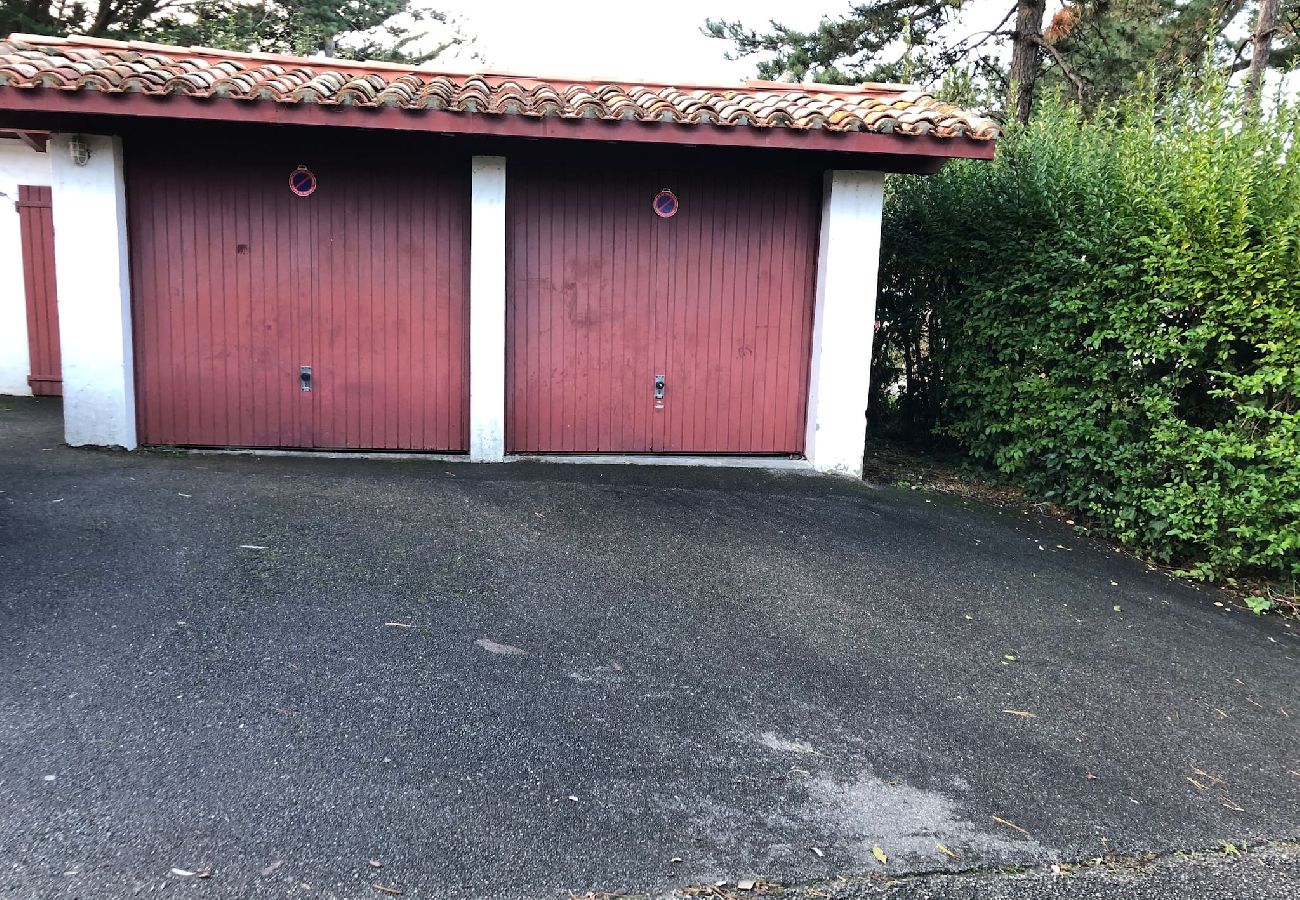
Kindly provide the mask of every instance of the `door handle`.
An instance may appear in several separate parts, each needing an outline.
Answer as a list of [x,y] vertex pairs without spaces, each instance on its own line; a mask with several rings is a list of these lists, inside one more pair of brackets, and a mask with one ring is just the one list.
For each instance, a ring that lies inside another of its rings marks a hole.
[[302,392],[311,392],[312,388],[312,370],[311,366],[300,366],[300,388]]

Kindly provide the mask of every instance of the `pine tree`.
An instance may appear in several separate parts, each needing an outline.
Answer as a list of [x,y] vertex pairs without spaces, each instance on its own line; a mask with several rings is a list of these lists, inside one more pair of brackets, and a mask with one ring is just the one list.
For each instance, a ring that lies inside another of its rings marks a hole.
[[[244,51],[260,51],[422,63],[464,40],[445,14],[422,5],[418,0],[353,0],[347,3],[328,0],[102,0],[90,3],[55,0],[1,0],[0,5],[0,33],[19,32],[58,35],[76,34],[128,40],[134,39]],[[430,26],[435,23],[446,26],[451,35],[428,47]]]
[[[837,83],[900,80],[905,72],[924,85],[964,85],[968,95],[988,104],[1003,104],[1009,115],[1024,121],[1037,91],[1055,88],[1087,107],[1147,85],[1162,93],[1199,74],[1196,66],[1208,64],[1235,72],[1248,69],[1256,56],[1259,68],[1291,69],[1299,53],[1300,0],[1069,0],[1045,23],[1043,0],[996,0],[1006,8],[997,25],[982,30],[963,26],[963,14],[973,9],[976,0],[869,0],[855,4],[846,15],[826,18],[812,31],[795,30],[774,22],[763,32],[735,22],[707,20],[704,33],[731,42],[730,58],[755,57],[760,78]],[[1277,3],[1278,11],[1266,44],[1255,37],[1258,4]]]

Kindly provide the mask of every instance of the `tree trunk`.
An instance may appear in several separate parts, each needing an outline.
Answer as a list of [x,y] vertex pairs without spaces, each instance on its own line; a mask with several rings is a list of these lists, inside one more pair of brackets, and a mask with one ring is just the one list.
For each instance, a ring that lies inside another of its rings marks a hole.
[[1260,0],[1260,4],[1256,27],[1252,40],[1252,53],[1245,86],[1245,97],[1248,107],[1254,109],[1258,107],[1263,88],[1263,84],[1271,53],[1271,46],[1276,26],[1279,4],[1279,0]]
[[[1041,68],[1040,47],[1039,43],[1045,12],[1046,0],[1019,0],[1013,39],[1013,52],[1010,71],[1010,94],[1008,98],[1008,109],[1013,111],[1015,120],[1021,123],[1028,122],[1032,106],[1035,86]],[[1264,0],[1264,2],[1276,2],[1276,0]]]

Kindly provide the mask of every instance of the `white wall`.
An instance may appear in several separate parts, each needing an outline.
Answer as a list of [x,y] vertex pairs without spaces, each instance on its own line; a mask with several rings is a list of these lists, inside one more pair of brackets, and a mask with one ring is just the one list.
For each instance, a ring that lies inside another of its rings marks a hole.
[[471,461],[503,461],[505,448],[505,382],[506,302],[505,289],[506,241],[505,209],[506,193],[506,158],[497,156],[475,156],[471,163],[470,355],[470,416],[469,453]]
[[846,170],[826,172],[820,240],[805,454],[814,467],[822,471],[861,477],[865,439],[866,413],[874,330],[884,182],[882,173]]
[[136,448],[136,431],[129,277],[122,147],[119,137],[84,136],[92,153],[86,166],[75,165],[68,154],[69,135],[52,135],[47,151],[51,162],[55,253],[63,376],[65,441],[70,445],[97,445]]
[[0,394],[31,395],[27,379],[30,369],[19,215],[14,205],[18,198],[18,184],[47,185],[51,184],[51,172],[48,154],[35,151],[19,140],[0,139]]

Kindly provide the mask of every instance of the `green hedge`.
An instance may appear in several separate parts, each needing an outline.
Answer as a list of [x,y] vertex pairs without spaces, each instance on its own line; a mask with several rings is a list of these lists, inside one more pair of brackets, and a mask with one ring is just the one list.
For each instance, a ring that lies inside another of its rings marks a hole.
[[1045,101],[1031,124],[1006,136],[993,163],[952,163],[937,176],[891,178],[886,210],[873,401],[893,422],[945,435],[1037,494],[1086,516],[1103,532],[1206,580],[1261,570],[1291,584],[1300,573],[1300,167],[1294,158],[1300,120],[1293,108],[1278,109],[1265,125],[1243,124],[1236,101],[1217,87],[1193,98],[1155,103],[1137,101],[1083,120],[1067,104]]

